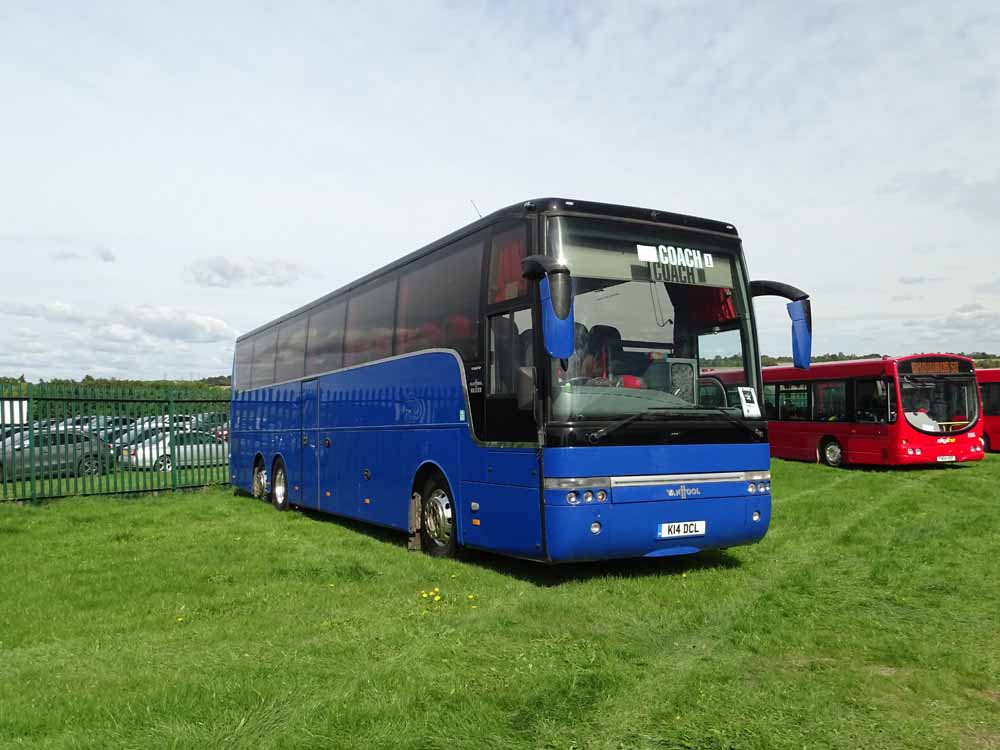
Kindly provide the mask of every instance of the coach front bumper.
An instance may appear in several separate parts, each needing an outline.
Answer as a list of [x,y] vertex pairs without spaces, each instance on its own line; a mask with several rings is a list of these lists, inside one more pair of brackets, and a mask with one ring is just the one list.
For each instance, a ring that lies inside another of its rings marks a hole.
[[[765,471],[682,475],[567,479],[547,478],[545,484],[545,528],[548,556],[554,563],[612,558],[649,557],[690,554],[705,550],[748,544],[759,541],[767,531],[771,517],[770,474]],[[599,501],[600,493],[604,493],[604,502]]]

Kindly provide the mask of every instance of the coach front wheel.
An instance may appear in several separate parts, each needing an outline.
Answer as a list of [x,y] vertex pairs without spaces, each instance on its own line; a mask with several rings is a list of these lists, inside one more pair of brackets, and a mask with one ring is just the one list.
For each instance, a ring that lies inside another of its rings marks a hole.
[[287,474],[283,462],[279,458],[275,463],[272,475],[272,480],[271,501],[276,510],[283,511],[287,511],[290,506],[287,488]]
[[825,441],[821,446],[820,451],[820,457],[823,463],[832,467],[841,467],[844,463],[844,457],[842,447],[836,439],[830,438]]
[[422,502],[422,535],[424,551],[434,557],[454,556],[458,550],[456,528],[455,505],[447,484],[439,477],[431,477],[425,485]]

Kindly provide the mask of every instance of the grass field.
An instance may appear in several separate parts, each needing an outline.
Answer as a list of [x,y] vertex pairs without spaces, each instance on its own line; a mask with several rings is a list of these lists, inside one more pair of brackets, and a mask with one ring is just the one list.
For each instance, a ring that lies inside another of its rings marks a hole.
[[457,563],[406,551],[403,538],[298,513],[279,514],[260,502],[222,491],[62,500],[35,507],[0,506],[0,746],[168,748],[640,748],[717,750],[735,748],[998,748],[1000,739],[1000,456],[979,465],[908,471],[848,471],[781,462],[774,465],[774,523],[758,546],[687,558],[548,568],[478,554]]

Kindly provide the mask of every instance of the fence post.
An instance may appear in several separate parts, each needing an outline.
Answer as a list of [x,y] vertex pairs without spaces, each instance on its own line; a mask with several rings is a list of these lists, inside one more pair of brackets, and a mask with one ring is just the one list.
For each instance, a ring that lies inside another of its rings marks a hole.
[[177,459],[175,437],[175,411],[174,390],[172,386],[168,390],[168,401],[169,429],[170,448],[169,450],[171,469],[171,480],[172,492],[176,492],[177,488]]
[[29,469],[31,500],[33,503],[37,501],[37,496],[35,482],[35,462],[34,457],[37,451],[37,447],[35,444],[35,434],[33,417],[34,409],[33,397],[34,398],[33,386],[29,383],[27,386],[28,394],[28,401],[27,414],[29,435],[28,450]]

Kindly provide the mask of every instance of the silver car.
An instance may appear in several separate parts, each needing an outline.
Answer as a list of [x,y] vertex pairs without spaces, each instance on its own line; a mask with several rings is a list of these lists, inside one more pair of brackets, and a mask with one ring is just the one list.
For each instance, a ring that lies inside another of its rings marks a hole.
[[131,445],[122,456],[122,463],[129,468],[169,471],[175,469],[228,464],[228,444],[211,433],[197,430],[189,432],[175,432],[172,438],[169,432],[163,431],[141,442]]

